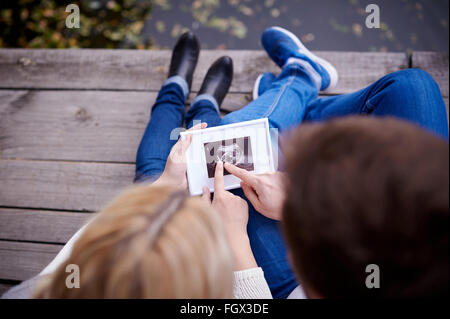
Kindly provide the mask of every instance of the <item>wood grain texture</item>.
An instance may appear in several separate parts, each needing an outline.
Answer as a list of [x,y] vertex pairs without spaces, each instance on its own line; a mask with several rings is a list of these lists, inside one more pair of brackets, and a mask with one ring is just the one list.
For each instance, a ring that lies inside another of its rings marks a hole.
[[0,160],[0,206],[15,207],[85,211],[94,211],[98,210],[122,190],[131,184],[134,176],[134,165],[122,164],[87,163],[71,162],[12,160]]
[[95,214],[57,211],[32,210],[8,208],[0,208],[0,240],[16,240],[65,244],[75,232],[83,226]]
[[[8,76],[0,78],[0,88],[71,89],[145,90],[157,91],[166,78],[170,61],[171,51],[107,50],[90,49],[76,50],[61,50],[1,49],[0,54],[0,74],[8,74]],[[393,72],[408,66],[406,54],[399,53],[339,52],[325,51],[316,53],[336,66],[340,76],[339,85],[330,93],[348,93],[363,88],[387,73]],[[253,84],[259,74],[265,72],[279,73],[280,69],[270,60],[265,52],[261,50],[250,51],[238,50],[202,50],[200,56],[193,82],[193,91],[197,91],[210,65],[220,56],[227,55],[234,60],[234,77],[230,92],[248,93],[252,91]]]
[[436,81],[440,85],[441,92],[444,97],[449,97],[449,54],[441,52],[414,52],[412,56],[412,67],[421,69],[431,74]]
[[[156,92],[72,91],[22,90],[0,90],[0,158],[10,158],[92,161],[134,163],[138,146],[150,116],[150,110],[157,96]],[[224,102],[224,109],[234,110],[246,105],[251,98],[248,94],[237,94],[229,94]],[[194,98],[194,93],[190,99]]]
[[18,242],[0,241],[0,279],[17,280],[23,281],[36,275],[53,259],[63,246],[62,245],[27,243]]

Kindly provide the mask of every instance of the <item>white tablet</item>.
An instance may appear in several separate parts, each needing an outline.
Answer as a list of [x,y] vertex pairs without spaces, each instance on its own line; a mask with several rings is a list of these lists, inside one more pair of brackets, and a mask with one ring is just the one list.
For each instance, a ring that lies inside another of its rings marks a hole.
[[[185,138],[187,134],[192,134],[192,141],[190,146],[187,151],[187,175],[190,193],[192,195],[200,195],[204,186],[209,188],[212,193],[214,190],[214,173],[217,160],[230,163],[255,174],[270,172],[274,172],[274,166],[272,146],[270,136],[268,118],[249,121],[192,131],[186,131],[181,133],[181,138]],[[226,190],[234,189],[240,187],[240,179],[224,171],[224,185]]]

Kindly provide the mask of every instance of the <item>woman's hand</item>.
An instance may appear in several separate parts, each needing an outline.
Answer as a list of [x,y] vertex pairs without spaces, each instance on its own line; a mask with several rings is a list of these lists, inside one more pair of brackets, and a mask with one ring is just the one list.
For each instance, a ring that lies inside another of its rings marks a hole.
[[228,172],[241,179],[241,186],[246,196],[258,212],[267,217],[276,220],[281,220],[283,204],[285,199],[285,178],[284,173],[279,172],[255,175],[243,169],[241,169],[231,164],[226,163],[225,168]]
[[[162,174],[159,179],[154,182],[154,184],[169,184],[181,189],[187,189],[186,164],[186,152],[190,145],[192,140],[192,135],[190,134],[183,139],[180,138],[177,142],[172,148],[167,160],[165,168]],[[207,123],[200,123],[187,130],[189,131],[203,129],[207,127]]]
[[[221,216],[227,229],[228,235],[238,235],[247,234],[246,226],[247,226],[249,216],[247,203],[244,199],[229,192],[224,189],[223,162],[217,162],[215,171],[214,188],[214,197],[212,203],[212,205]],[[208,188],[204,186],[202,198],[209,199],[210,193]]]
[[[258,267],[251,249],[247,231],[247,226],[249,215],[247,202],[244,199],[229,192],[224,189],[223,162],[217,162],[215,171],[214,190],[214,197],[212,202],[212,206],[220,215],[225,227],[229,244],[234,258],[236,271]],[[210,193],[208,187],[204,187],[202,198],[210,204]]]

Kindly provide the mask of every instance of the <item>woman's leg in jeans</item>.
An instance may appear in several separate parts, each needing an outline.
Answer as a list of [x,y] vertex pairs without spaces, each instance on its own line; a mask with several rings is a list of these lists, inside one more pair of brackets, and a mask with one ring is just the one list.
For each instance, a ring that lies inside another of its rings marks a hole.
[[[318,89],[309,76],[300,65],[292,64],[285,67],[269,89],[258,98],[240,110],[229,114],[223,118],[221,124],[228,124],[267,117],[269,121],[270,127],[281,131],[297,126],[303,119],[306,113],[306,106],[318,97]],[[253,253],[258,264],[262,268],[274,298],[286,298],[298,284],[288,262],[284,242],[280,232],[279,223],[263,216],[257,212],[249,201],[249,220],[247,228]],[[246,198],[241,189],[231,191],[236,195]]]
[[337,96],[321,98],[315,100],[308,106],[307,115],[304,121],[321,121],[337,117],[356,114],[360,114],[378,116],[392,116],[412,122],[448,140],[448,129],[447,116],[444,102],[442,98],[440,90],[437,84],[429,74],[421,70],[415,69],[408,69],[388,74],[368,87],[355,93]]
[[219,110],[216,100],[212,96],[204,94],[196,97],[192,102],[190,108],[186,114],[186,126],[188,129],[197,124],[201,122],[206,122],[208,125],[208,127],[213,127],[219,125],[221,121]]
[[[159,93],[151,113],[151,117],[139,146],[136,161],[136,171],[135,182],[146,181],[154,181],[160,176],[163,171],[171,149],[178,139],[184,121],[185,103],[188,92],[188,86],[185,80],[177,75],[168,79],[163,85]],[[186,115],[186,122],[188,128],[192,127],[196,121],[206,122],[210,128],[220,123],[220,116],[218,112],[218,105],[214,98],[210,96],[203,95],[198,97],[192,102],[191,107]]]
[[171,149],[177,140],[179,131],[183,125],[185,108],[185,103],[188,92],[188,87],[186,81],[180,77],[174,77],[168,79],[161,89],[152,109],[150,120],[140,143],[137,153],[135,182],[147,181],[151,182],[157,179],[163,171],[169,154]]

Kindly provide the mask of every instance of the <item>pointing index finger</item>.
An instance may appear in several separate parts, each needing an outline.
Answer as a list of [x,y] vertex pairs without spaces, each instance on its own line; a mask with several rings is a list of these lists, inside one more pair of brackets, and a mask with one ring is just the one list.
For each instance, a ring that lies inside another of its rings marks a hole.
[[214,184],[214,188],[215,196],[220,193],[224,191],[224,183],[223,166],[223,162],[219,161],[217,163],[216,161],[215,175]]
[[229,163],[225,163],[225,167],[228,172],[229,172],[233,175],[239,178],[247,184],[255,188],[256,188],[258,183],[257,178],[257,177],[246,170],[244,169],[239,168],[234,165]]

